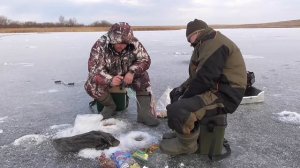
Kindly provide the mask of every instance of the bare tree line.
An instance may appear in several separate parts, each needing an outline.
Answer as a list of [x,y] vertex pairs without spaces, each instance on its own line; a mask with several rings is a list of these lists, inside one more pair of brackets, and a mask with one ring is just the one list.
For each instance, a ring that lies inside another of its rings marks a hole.
[[23,22],[11,20],[4,16],[0,16],[0,28],[21,28],[40,27],[40,28],[47,27],[81,27],[85,26],[102,27],[107,27],[113,25],[109,22],[104,20],[100,21],[96,21],[88,25],[85,25],[77,22],[76,18],[71,18],[67,19],[63,16],[60,16],[57,23],[50,22],[46,22],[40,23],[33,21],[29,21]]

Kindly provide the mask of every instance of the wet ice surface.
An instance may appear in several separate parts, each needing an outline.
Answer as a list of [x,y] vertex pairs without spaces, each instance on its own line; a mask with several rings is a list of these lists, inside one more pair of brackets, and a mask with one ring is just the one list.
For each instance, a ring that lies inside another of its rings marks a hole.
[[[86,159],[74,154],[64,155],[55,151],[50,140],[59,130],[67,128],[73,124],[77,115],[90,113],[88,105],[90,99],[83,89],[83,85],[87,75],[87,61],[91,47],[102,33],[32,33],[30,34],[0,34],[0,81],[1,85],[0,108],[0,164],[3,168],[12,167],[98,167],[97,161],[93,159]],[[300,29],[241,29],[231,30],[220,30],[234,40],[243,52],[248,70],[255,72],[256,78],[255,86],[265,91],[265,103],[245,105],[239,107],[235,113],[228,116],[228,125],[225,136],[229,141],[233,152],[230,157],[220,161],[212,162],[205,156],[200,156],[195,154],[179,156],[174,158],[164,154],[159,153],[152,157],[147,164],[148,167],[287,167],[298,167],[300,163],[300,131],[299,124],[294,124],[278,118],[283,111],[292,112],[282,117],[296,116],[300,114],[299,94],[300,90],[299,84],[300,80],[299,70],[300,64]],[[169,86],[174,87],[180,84],[187,76],[187,67],[192,49],[185,40],[185,30],[173,31],[134,32],[136,36],[143,42],[152,59],[152,65],[149,71],[155,96],[157,100]],[[130,122],[132,131],[144,131],[159,137],[163,133],[168,131],[166,120],[162,120],[161,126],[153,128],[146,127],[136,122],[136,105],[132,99],[128,109],[116,117],[118,119]],[[54,84],[54,80],[61,80],[66,83],[75,82],[74,86]],[[21,145],[13,145],[17,139]]]

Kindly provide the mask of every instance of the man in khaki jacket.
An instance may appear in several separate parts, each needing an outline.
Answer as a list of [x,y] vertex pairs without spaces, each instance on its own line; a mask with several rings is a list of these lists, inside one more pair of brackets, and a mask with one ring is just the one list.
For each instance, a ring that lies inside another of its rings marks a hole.
[[241,52],[234,42],[219,32],[211,28],[202,20],[195,19],[187,24],[186,34],[187,40],[194,48],[190,61],[189,68],[189,78],[180,86],[172,90],[170,94],[171,100],[171,104],[167,106],[168,126],[176,132],[172,134],[165,134],[160,144],[160,148],[162,152],[173,155],[186,154],[196,152],[198,148],[197,141],[200,133],[199,124],[204,118],[222,114],[233,113],[240,103],[243,97],[247,81],[245,64]]

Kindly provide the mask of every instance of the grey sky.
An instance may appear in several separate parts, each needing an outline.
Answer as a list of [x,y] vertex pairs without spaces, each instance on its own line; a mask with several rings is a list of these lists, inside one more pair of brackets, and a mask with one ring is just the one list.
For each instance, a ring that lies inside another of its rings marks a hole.
[[256,23],[300,19],[300,0],[0,0],[0,15],[5,16],[9,19],[21,21],[52,22],[58,22],[59,16],[64,16],[66,19],[71,18],[76,18],[78,23],[90,24],[95,21],[106,20],[112,23],[122,21],[128,22],[132,25],[184,25],[189,21],[195,18],[203,19],[209,24],[227,24]]

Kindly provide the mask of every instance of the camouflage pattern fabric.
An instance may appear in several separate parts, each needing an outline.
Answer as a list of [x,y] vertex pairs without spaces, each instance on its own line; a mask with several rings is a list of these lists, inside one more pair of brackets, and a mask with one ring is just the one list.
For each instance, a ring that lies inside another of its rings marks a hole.
[[[144,91],[150,88],[150,82],[148,74],[146,70],[148,69],[151,63],[151,60],[146,50],[140,42],[134,37],[133,32],[129,24],[124,22],[113,24],[108,33],[100,37],[93,46],[90,53],[90,57],[88,61],[88,72],[89,70],[88,78],[85,84],[85,88],[88,94],[92,97],[96,99],[103,99],[103,97],[107,95],[109,87],[113,77],[117,75],[125,76],[128,71],[134,73],[134,77],[132,85],[132,88],[137,91]],[[118,43],[127,44],[127,47],[120,53],[116,52],[113,47],[113,45]]]

